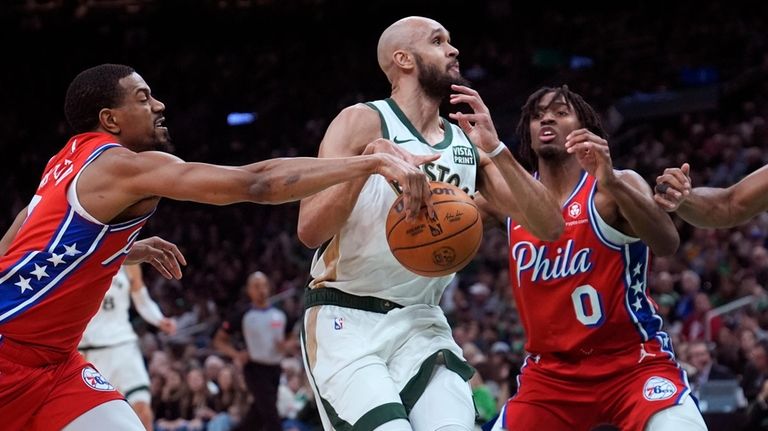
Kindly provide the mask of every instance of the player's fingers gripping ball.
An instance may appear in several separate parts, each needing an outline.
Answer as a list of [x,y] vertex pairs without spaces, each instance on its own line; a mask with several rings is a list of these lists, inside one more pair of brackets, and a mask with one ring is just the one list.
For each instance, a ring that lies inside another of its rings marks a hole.
[[422,206],[420,213],[414,222],[405,221],[406,209],[401,196],[394,202],[389,211],[386,223],[386,236],[391,251],[400,264],[416,274],[429,277],[444,276],[458,271],[468,264],[476,254],[482,238],[483,229],[480,214],[474,201],[462,190],[451,184],[432,181],[430,187],[432,194],[431,199],[437,216],[433,219],[428,216],[426,206]]

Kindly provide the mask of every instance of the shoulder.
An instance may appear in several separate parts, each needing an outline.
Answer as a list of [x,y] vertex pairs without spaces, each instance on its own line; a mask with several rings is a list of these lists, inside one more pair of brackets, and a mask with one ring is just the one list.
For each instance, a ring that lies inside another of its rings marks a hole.
[[334,119],[328,128],[321,144],[321,152],[331,150],[335,156],[340,148],[347,149],[341,154],[358,154],[362,152],[365,145],[381,136],[381,121],[377,111],[363,103],[359,103],[348,107],[342,110]]
[[342,110],[332,122],[336,124],[340,123],[358,132],[369,132],[378,133],[380,130],[380,117],[377,111],[363,102],[347,107]]
[[171,163],[183,163],[183,160],[171,154],[159,151],[149,151],[137,153],[130,150],[124,147],[114,147],[106,150],[98,159],[99,164],[111,173],[120,176],[132,176],[153,170],[161,166],[166,166]]
[[646,190],[650,191],[650,186],[640,174],[632,170],[626,169],[628,170],[615,170],[617,177],[621,180],[626,182],[630,185],[634,187],[642,190]]

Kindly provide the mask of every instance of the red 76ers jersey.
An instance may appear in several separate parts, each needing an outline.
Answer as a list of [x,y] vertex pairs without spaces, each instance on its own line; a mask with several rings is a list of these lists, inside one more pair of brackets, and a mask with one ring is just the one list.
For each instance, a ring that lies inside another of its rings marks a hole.
[[550,242],[540,240],[512,221],[508,222],[511,282],[519,313],[527,334],[526,349],[531,353],[578,352],[589,354],[593,352],[620,350],[656,338],[671,353],[668,337],[661,331],[662,319],[656,313],[655,305],[646,294],[647,273],[650,262],[650,249],[640,240],[623,234],[604,222],[596,211],[594,200],[597,184],[596,179],[584,173],[562,210],[566,226],[561,238]]
[[67,357],[76,347],[88,322],[98,310],[103,297],[111,282],[149,215],[117,225],[105,225],[90,217],[79,205],[75,193],[67,194],[71,184],[73,189],[80,172],[106,150],[118,146],[110,135],[99,133],[85,133],[73,137],[62,150],[49,161],[35,195],[28,207],[28,215],[5,255],[0,258],[0,350],[6,342],[38,347],[51,361]]

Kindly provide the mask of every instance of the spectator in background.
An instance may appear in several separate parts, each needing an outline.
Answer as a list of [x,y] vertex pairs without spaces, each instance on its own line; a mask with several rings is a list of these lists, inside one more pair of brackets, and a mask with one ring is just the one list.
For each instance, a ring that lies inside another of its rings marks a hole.
[[768,340],[761,340],[754,345],[749,352],[748,363],[745,369],[742,383],[745,395],[749,401],[754,401],[763,388],[768,377]]
[[186,375],[186,386],[180,401],[181,413],[181,417],[186,420],[186,431],[201,431],[205,429],[205,425],[215,414],[213,407],[213,397],[208,388],[203,370],[200,368],[191,368]]
[[685,340],[692,341],[710,340],[712,338],[717,337],[722,326],[722,317],[716,316],[707,320],[707,314],[712,308],[710,300],[707,294],[703,292],[695,293],[693,310],[684,321],[682,331],[682,335]]
[[207,431],[229,431],[239,423],[247,408],[248,402],[248,394],[241,375],[234,365],[229,364],[222,367],[219,372],[216,379],[218,383],[219,391],[213,398],[213,408],[216,414],[207,424]]
[[[246,310],[224,321],[214,337],[213,344],[215,349],[221,353],[227,355],[242,367],[246,384],[253,398],[250,408],[240,424],[240,429],[260,431],[282,431],[281,423],[277,410],[277,394],[281,373],[280,365],[284,353],[295,340],[286,338],[286,316],[284,312],[272,306],[269,299],[272,289],[271,282],[263,272],[257,271],[249,276],[246,283],[246,292],[250,302]],[[241,333],[245,343],[245,349],[237,349],[231,339],[232,335]]]
[[698,392],[703,384],[712,380],[720,380],[735,379],[734,373],[726,367],[715,362],[712,356],[710,348],[708,343],[703,341],[694,341],[688,344],[688,360],[690,364],[695,370],[695,374],[690,377],[693,393],[698,396]]
[[181,407],[181,400],[186,389],[181,373],[178,369],[169,368],[163,377],[164,383],[160,392],[159,397],[154,397],[152,401],[154,410],[157,418],[155,425],[156,431],[174,431],[186,425],[186,421],[182,418]]

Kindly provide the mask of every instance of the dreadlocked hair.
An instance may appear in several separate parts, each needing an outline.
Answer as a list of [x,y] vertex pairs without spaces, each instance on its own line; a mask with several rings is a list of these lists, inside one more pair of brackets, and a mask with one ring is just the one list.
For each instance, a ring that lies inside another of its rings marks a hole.
[[559,87],[543,87],[531,94],[524,105],[521,110],[521,115],[516,130],[517,134],[520,139],[520,148],[519,152],[522,159],[528,163],[534,169],[537,167],[538,159],[531,146],[530,124],[532,116],[539,108],[539,103],[544,96],[549,93],[555,93],[551,100],[550,105],[562,97],[574,110],[581,125],[602,138],[607,139],[608,135],[603,126],[599,116],[592,106],[587,103],[580,95],[570,90],[566,84]]

